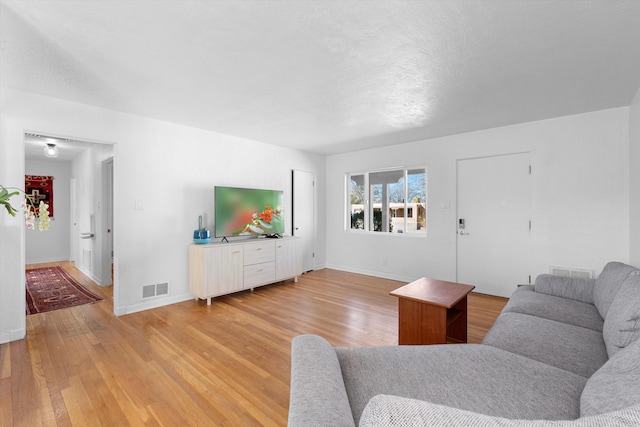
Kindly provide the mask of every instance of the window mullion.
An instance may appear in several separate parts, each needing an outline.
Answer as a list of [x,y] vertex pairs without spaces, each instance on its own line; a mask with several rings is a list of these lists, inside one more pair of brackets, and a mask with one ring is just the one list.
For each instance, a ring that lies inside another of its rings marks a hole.
[[364,186],[365,190],[364,192],[365,196],[364,205],[364,227],[365,231],[371,231],[370,223],[370,219],[372,216],[370,213],[371,206],[370,202],[371,198],[371,193],[372,189],[370,188],[369,181],[369,173],[364,173]]
[[404,171],[404,226],[404,231],[408,230],[408,171],[406,168]]

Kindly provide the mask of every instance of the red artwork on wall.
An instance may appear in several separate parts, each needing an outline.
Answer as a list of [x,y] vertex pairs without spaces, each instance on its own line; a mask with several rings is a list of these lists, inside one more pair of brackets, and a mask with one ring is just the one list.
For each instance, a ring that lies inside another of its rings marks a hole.
[[25,175],[25,194],[30,197],[36,209],[36,215],[37,215],[39,203],[43,201],[49,205],[49,215],[52,219],[54,216],[53,189],[53,176],[43,176]]

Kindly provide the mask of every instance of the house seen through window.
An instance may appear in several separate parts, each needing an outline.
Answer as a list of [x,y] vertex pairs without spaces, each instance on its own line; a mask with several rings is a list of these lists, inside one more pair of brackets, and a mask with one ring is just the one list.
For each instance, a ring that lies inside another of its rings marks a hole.
[[426,202],[427,192],[426,168],[415,169],[396,169],[380,171],[348,174],[348,200],[347,223],[350,230],[360,230],[387,233],[406,234],[426,234]]

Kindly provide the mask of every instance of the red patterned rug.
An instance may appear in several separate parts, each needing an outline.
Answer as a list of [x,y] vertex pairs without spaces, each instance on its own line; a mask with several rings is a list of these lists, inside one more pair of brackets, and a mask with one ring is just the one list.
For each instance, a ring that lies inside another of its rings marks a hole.
[[62,267],[57,266],[53,267],[46,267],[26,270],[26,280],[27,284],[26,289],[27,314],[34,314],[91,303],[102,301],[103,299],[89,291],[72,277]]

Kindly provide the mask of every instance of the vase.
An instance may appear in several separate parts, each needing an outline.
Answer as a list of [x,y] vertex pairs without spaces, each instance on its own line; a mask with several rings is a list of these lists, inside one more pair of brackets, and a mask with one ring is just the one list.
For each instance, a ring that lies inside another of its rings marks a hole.
[[211,238],[210,231],[207,229],[197,229],[199,230],[194,230],[194,234],[193,237],[194,243],[199,244],[207,244],[211,242]]

